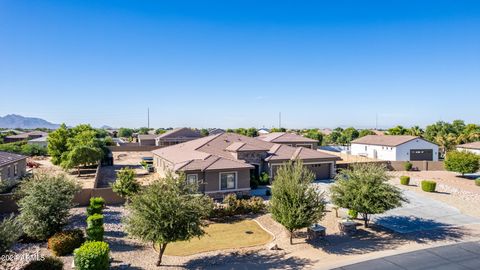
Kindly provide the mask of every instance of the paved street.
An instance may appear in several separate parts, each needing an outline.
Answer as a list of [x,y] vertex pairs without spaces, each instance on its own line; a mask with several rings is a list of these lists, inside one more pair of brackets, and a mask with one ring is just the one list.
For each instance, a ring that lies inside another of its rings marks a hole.
[[470,243],[465,243],[433,248],[419,251],[386,257],[337,268],[334,270],[426,270],[430,269],[441,270],[476,270],[480,269],[480,242],[468,242]]

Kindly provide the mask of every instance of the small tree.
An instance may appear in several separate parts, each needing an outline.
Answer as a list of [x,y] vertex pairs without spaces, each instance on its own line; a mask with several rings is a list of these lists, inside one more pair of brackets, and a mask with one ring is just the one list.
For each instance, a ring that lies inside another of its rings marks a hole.
[[83,145],[80,145],[75,147],[66,155],[65,160],[61,163],[62,167],[66,169],[70,169],[76,167],[78,171],[78,175],[80,175],[80,166],[85,165],[94,164],[98,162],[102,159],[104,154],[102,149],[95,147]]
[[22,234],[22,230],[20,222],[15,217],[14,219],[13,215],[8,218],[4,219],[0,224],[0,255],[4,254],[12,247]]
[[55,175],[39,174],[21,183],[17,196],[21,197],[18,202],[20,214],[18,217],[23,227],[24,232],[30,237],[40,240],[45,240],[55,233],[60,231],[67,222],[69,215],[69,211],[74,205],[72,201],[74,196],[80,189],[77,183],[63,175]]
[[402,202],[407,201],[403,196],[400,190],[387,182],[390,178],[386,170],[385,166],[372,163],[368,164],[357,164],[348,169],[344,170],[337,175],[335,184],[330,188],[332,201],[336,205],[356,211],[361,214],[366,228],[371,214],[380,214],[391,209],[401,206]]
[[135,178],[135,172],[133,169],[126,167],[127,168],[123,168],[118,172],[117,173],[117,178],[115,182],[113,183],[112,188],[113,191],[123,198],[128,199],[135,194],[140,190],[140,184]]
[[129,213],[125,220],[126,230],[130,235],[145,242],[149,242],[159,247],[157,266],[161,265],[163,255],[168,243],[179,241],[185,241],[195,237],[201,237],[204,233],[203,227],[207,225],[203,220],[209,215],[213,208],[213,204],[211,199],[205,196],[194,193],[197,187],[187,184],[184,175],[176,178],[169,174],[163,179],[157,180],[147,187],[141,190],[140,194],[134,195],[131,199],[131,203],[127,205]]
[[465,173],[474,173],[478,171],[480,167],[480,156],[470,152],[464,151],[452,151],[447,153],[445,161],[445,168],[449,171],[457,172],[462,174],[463,177]]
[[314,179],[314,174],[304,166],[301,161],[284,163],[276,172],[272,187],[272,196],[270,202],[270,211],[274,219],[285,227],[290,233],[290,244],[292,244],[294,231],[303,228],[310,226],[319,220],[324,216],[325,204],[322,194],[319,194],[311,184]]

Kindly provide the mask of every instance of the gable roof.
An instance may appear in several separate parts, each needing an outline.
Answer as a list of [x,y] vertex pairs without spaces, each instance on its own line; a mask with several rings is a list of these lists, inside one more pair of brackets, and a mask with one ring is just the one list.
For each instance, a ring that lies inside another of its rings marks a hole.
[[459,148],[469,149],[473,149],[480,150],[480,141],[475,142],[469,143],[468,143],[456,146]]
[[200,138],[201,136],[200,132],[192,130],[192,129],[183,127],[185,128],[177,128],[156,136],[158,137],[155,138],[160,139],[179,138]]
[[303,136],[291,133],[283,132],[275,132],[263,135],[262,135],[258,137],[257,138],[264,141],[276,143],[314,143],[319,141],[312,139],[304,137]]
[[246,151],[263,151],[267,152],[269,156],[264,160],[269,161],[284,161],[296,159],[309,160],[307,159],[336,160],[340,159],[336,156],[305,148],[299,148],[267,142],[253,138],[233,133],[220,133],[222,134],[213,135],[152,151],[154,155],[159,156],[172,163],[175,171],[180,170],[202,170],[200,171],[210,170],[244,168],[253,168],[253,166],[242,160],[237,160],[233,152]]
[[11,153],[0,151],[0,166],[6,165],[14,162],[22,160],[27,158],[27,157],[22,155]]
[[137,136],[138,140],[153,140],[157,138],[158,136],[159,135],[151,134],[141,134]]
[[363,137],[362,137],[352,141],[351,143],[354,144],[359,144],[374,145],[394,147],[404,144],[413,140],[418,139],[425,140],[422,138],[417,136],[403,135],[368,135]]

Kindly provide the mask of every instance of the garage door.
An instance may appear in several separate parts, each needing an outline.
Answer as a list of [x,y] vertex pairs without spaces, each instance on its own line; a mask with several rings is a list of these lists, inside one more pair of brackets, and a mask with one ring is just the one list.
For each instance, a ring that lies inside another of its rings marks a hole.
[[413,161],[433,161],[433,150],[431,149],[413,149],[411,150],[410,151],[410,160]]
[[332,178],[331,177],[330,168],[331,170],[331,163],[321,163],[319,164],[310,164],[306,165],[315,175],[317,180],[328,179]]

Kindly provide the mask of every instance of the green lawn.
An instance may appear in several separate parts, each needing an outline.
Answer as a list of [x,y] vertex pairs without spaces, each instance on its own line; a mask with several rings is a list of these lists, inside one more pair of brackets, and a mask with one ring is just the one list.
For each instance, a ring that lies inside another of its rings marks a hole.
[[248,247],[266,244],[273,239],[272,235],[261,228],[255,221],[249,220],[240,221],[231,223],[215,223],[210,225],[205,229],[206,233],[201,239],[195,238],[189,241],[171,243],[167,245],[165,253],[166,255],[179,256],[185,256],[203,252],[226,249]]

